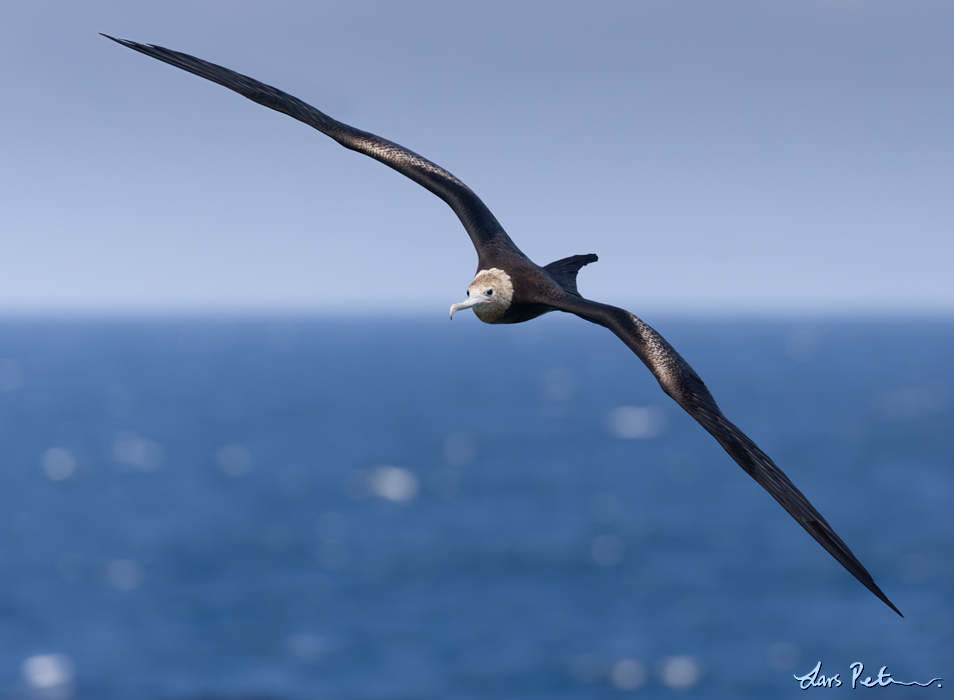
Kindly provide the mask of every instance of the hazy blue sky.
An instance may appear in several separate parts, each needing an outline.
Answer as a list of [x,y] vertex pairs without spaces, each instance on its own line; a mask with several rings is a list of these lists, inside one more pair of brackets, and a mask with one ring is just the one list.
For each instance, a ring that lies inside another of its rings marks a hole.
[[212,84],[109,42],[99,32],[181,50],[237,70],[292,93],[337,118],[405,145],[450,170],[478,193],[525,252],[541,265],[569,254],[597,252],[602,260],[582,271],[580,289],[587,296],[645,313],[954,312],[954,2],[781,0],[761,2],[590,1],[584,2],[279,2],[206,1],[134,3],[114,1],[11,2],[0,7],[0,189],[0,314],[371,310],[382,307],[442,316],[461,297],[475,270],[475,253],[453,213],[437,198],[373,160],[347,151],[319,133]]

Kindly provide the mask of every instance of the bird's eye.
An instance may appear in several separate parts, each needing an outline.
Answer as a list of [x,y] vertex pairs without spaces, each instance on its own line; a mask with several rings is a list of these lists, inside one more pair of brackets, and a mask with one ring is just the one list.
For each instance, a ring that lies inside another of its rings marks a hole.
[[493,294],[493,289],[487,289],[485,293],[486,296],[492,296]]

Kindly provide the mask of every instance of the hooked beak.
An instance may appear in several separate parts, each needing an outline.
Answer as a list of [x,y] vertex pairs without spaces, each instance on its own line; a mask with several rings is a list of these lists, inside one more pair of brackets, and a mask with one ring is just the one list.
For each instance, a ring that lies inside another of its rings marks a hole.
[[468,299],[460,303],[455,304],[450,307],[450,317],[452,320],[454,313],[460,310],[472,307],[478,304],[483,300],[480,297],[475,295],[476,296],[469,296]]

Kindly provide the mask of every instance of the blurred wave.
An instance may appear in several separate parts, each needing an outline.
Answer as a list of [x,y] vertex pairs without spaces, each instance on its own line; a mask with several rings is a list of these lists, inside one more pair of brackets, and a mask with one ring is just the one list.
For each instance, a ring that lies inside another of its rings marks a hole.
[[908,618],[901,621],[838,566],[661,391],[646,370],[611,334],[573,319],[547,318],[524,327],[492,328],[468,322],[297,320],[101,322],[0,322],[0,689],[4,698],[547,698],[616,697],[625,690],[651,697],[783,697],[801,692],[792,678],[822,661],[848,678],[848,664],[859,660],[909,681],[943,675],[952,652],[954,437],[952,411],[954,324],[941,322],[664,322],[655,324],[703,376],[727,415],[750,434],[809,496]]

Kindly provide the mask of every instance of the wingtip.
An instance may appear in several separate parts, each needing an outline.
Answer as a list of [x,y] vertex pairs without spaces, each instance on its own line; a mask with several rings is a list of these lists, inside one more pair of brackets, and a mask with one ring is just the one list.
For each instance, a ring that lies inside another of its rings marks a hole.
[[140,47],[149,46],[151,45],[145,45],[129,40],[114,37],[110,35],[101,32],[100,35],[122,45],[133,49],[140,50]]
[[100,35],[117,43],[121,45],[125,46],[129,48],[135,48],[135,43],[124,39],[117,38],[107,34],[101,32]]
[[883,602],[884,602],[895,612],[904,620],[904,616],[896,606],[887,599],[887,597],[882,597]]
[[894,605],[868,575],[868,580],[863,580],[855,574],[863,584],[883,602],[902,618],[904,618],[904,616],[896,606]]

